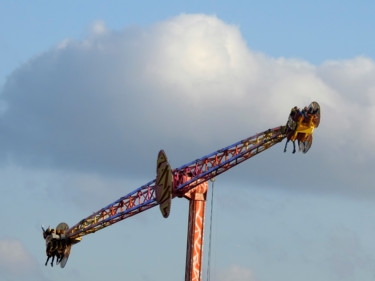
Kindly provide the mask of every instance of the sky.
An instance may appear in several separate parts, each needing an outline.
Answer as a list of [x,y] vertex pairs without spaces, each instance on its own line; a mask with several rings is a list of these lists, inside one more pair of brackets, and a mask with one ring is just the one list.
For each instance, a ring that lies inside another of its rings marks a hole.
[[[164,148],[172,168],[177,167],[265,130],[285,124],[291,108],[296,105],[302,107],[315,100],[321,105],[321,124],[314,132],[313,146],[307,154],[292,154],[292,145],[283,153],[283,142],[217,177],[213,188],[211,182],[208,191],[203,273],[203,281],[210,271],[211,280],[223,281],[374,280],[375,189],[373,185],[375,127],[375,43],[371,35],[375,27],[373,1],[139,1],[135,2],[123,1],[0,1],[0,220],[0,280],[89,280],[122,279],[138,281],[161,280],[184,280],[188,201],[180,198],[173,199],[170,217],[166,219],[154,208],[83,238],[82,242],[74,246],[66,268],[45,266],[45,246],[40,225],[55,227],[60,221],[73,225],[89,215],[155,178],[156,160],[159,150]],[[212,250],[208,269],[208,247],[210,236]],[[208,232],[212,202],[212,234]]]

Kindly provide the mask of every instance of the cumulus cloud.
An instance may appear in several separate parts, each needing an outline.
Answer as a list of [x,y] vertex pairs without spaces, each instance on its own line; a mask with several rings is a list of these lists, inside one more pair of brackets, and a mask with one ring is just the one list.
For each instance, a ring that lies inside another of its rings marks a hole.
[[218,280],[223,281],[254,281],[257,279],[255,279],[251,270],[247,268],[236,265],[232,265],[230,268],[222,272],[219,277]]
[[[322,123],[317,130],[309,158],[271,153],[260,157],[253,169],[252,181],[289,186],[300,184],[292,182],[285,174],[294,175],[293,169],[304,166],[301,177],[309,177],[313,169],[320,179],[319,188],[350,186],[360,180],[368,193],[371,172],[368,167],[375,155],[372,149],[375,139],[375,134],[371,129],[375,122],[375,62],[369,58],[358,57],[342,61],[327,61],[318,67],[300,59],[286,58],[273,58],[261,53],[252,51],[242,37],[238,27],[224,22],[214,16],[200,15],[181,15],[145,28],[129,27],[119,31],[108,30],[103,22],[94,23],[88,36],[81,40],[66,40],[15,70],[9,77],[0,95],[0,128],[2,132],[0,158],[23,165],[122,175],[148,175],[155,170],[155,159],[159,149],[164,148],[172,161],[172,166],[178,166],[268,128],[285,124],[290,108],[295,105],[304,106],[315,100],[322,106]],[[270,176],[269,166],[272,160],[274,167]],[[347,171],[343,176],[337,177],[343,170]]]
[[[41,280],[43,279],[38,273],[35,260],[33,259],[20,241],[12,239],[0,239],[0,271],[2,276],[7,280],[18,280],[26,277],[30,280]],[[37,279],[32,279],[35,277]]]

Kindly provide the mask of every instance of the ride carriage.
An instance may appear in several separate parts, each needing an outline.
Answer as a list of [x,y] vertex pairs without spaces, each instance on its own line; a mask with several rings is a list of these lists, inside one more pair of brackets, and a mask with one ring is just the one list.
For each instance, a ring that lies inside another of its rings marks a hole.
[[298,140],[299,151],[306,153],[310,148],[312,144],[313,138],[312,134],[315,128],[319,127],[321,112],[320,107],[317,102],[312,102],[309,106],[304,108],[301,112],[297,107],[292,108],[291,112],[288,119],[285,132],[287,137],[287,141],[285,145],[284,152],[286,152],[287,145],[289,141],[293,141],[293,153],[297,152],[296,151],[295,141]]
[[68,260],[72,244],[76,244],[76,243],[80,242],[81,238],[79,237],[74,239],[67,237],[66,232],[69,228],[66,223],[60,223],[56,228],[56,234],[54,229],[47,228],[49,229],[45,230],[42,226],[43,233],[43,237],[46,242],[46,251],[47,259],[44,265],[47,265],[50,258],[52,258],[51,265],[52,267],[56,256],[56,264],[63,268],[64,268]]

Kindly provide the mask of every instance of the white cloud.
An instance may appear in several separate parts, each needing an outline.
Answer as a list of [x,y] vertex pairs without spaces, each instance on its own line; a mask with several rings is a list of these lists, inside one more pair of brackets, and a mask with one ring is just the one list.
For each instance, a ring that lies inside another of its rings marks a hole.
[[17,280],[17,278],[34,276],[36,272],[36,263],[27,251],[21,242],[17,240],[11,239],[0,239],[0,271],[11,280]]
[[[90,34],[82,41],[66,40],[55,48],[34,58],[10,75],[1,93],[1,128],[2,134],[0,156],[25,166],[55,167],[59,169],[122,175],[149,175],[155,170],[155,159],[159,149],[164,148],[172,161],[172,166],[180,165],[263,130],[285,124],[290,108],[295,105],[304,106],[316,99],[322,106],[322,123],[316,131],[312,150],[307,158],[267,154],[254,164],[252,181],[270,184],[279,178],[278,185],[301,186],[284,175],[303,165],[306,171],[299,172],[300,177],[309,177],[311,169],[320,178],[319,187],[323,189],[345,186],[349,189],[352,184],[360,182],[362,191],[372,192],[368,184],[371,176],[368,166],[374,159],[375,133],[370,129],[375,123],[374,99],[375,63],[370,58],[358,57],[342,61],[328,61],[317,67],[300,59],[274,58],[252,51],[243,39],[237,26],[227,24],[214,16],[200,15],[181,15],[145,28],[134,27],[115,32],[108,30],[102,22],[94,23]],[[274,163],[273,171],[269,171],[270,160]]]
[[219,281],[254,281],[257,279],[255,279],[251,270],[247,268],[240,266],[236,265],[232,265],[230,268],[220,273],[220,275],[218,278]]
[[92,33],[97,34],[103,34],[107,32],[107,29],[104,21],[98,21],[94,22],[91,26],[91,29]]

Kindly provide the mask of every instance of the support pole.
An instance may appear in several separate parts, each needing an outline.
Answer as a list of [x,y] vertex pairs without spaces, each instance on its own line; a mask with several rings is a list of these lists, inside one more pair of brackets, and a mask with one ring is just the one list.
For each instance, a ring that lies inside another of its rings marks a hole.
[[186,264],[185,277],[185,281],[201,281],[202,275],[202,267],[203,247],[204,229],[205,211],[208,183],[204,182],[196,187],[185,194],[185,196],[189,201],[189,213],[188,224],[187,243]]

